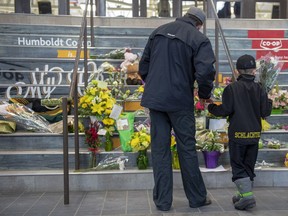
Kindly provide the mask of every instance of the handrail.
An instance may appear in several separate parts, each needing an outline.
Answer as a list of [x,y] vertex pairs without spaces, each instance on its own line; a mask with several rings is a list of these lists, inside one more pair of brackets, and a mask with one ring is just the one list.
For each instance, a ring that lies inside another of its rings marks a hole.
[[[75,89],[77,85],[77,77],[78,67],[80,56],[82,45],[82,43],[84,35],[84,31],[87,30],[87,22],[86,20],[87,16],[87,12],[88,4],[89,0],[86,0],[85,4],[85,8],[84,13],[82,19],[80,31],[80,33],[77,46],[75,61],[73,71],[73,75],[72,80],[70,86],[70,91],[69,96],[72,97],[73,97]],[[84,52],[87,52],[87,50],[84,50]],[[92,8],[91,9],[92,11]]]
[[[87,54],[87,11],[89,0],[86,0],[85,4],[85,8],[81,24],[80,33],[77,46],[75,61],[73,70],[73,74],[70,86],[70,90],[69,94],[70,98],[73,98],[74,106],[74,132],[75,154],[75,169],[78,170],[80,169],[80,157],[79,148],[78,113],[78,92],[76,91],[77,87],[78,79],[78,67],[82,46],[83,36],[84,38],[84,77],[85,87],[87,86],[88,78]],[[64,204],[69,204],[69,175],[68,158],[67,154],[68,148],[68,142],[67,137],[68,133],[67,126],[67,113],[63,113],[63,144],[64,166]],[[62,105],[63,103],[63,111],[67,104],[67,98],[63,98]],[[91,0],[91,20],[93,20],[93,4],[92,0]],[[91,26],[91,34],[94,35],[93,26]],[[91,38],[92,41],[95,40]],[[93,24],[93,21],[90,23]]]
[[[231,71],[232,71],[232,78],[234,81],[236,77],[235,70],[233,62],[231,58],[231,55],[226,41],[222,27],[219,19],[217,13],[215,5],[213,1],[214,0],[209,0],[211,4],[213,13],[214,13],[215,19],[215,42],[217,38],[217,41],[218,39],[218,33],[220,33],[220,37],[221,37],[224,48],[226,55],[227,56]],[[216,72],[217,73],[216,80],[216,85],[218,82],[218,71],[219,73],[218,69]],[[216,60],[218,63],[218,52],[216,55]],[[218,46],[218,41],[215,43]],[[218,47],[217,47],[214,48],[217,50],[218,50]],[[217,37],[216,35],[217,33]]]

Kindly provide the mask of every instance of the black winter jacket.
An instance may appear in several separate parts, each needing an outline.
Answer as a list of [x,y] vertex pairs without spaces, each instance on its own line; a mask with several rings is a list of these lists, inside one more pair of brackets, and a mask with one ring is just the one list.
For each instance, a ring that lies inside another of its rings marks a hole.
[[229,139],[237,143],[242,144],[257,144],[259,140],[261,133],[262,128],[261,125],[261,118],[265,118],[271,114],[272,106],[272,100],[268,99],[267,94],[261,84],[254,82],[255,76],[251,75],[243,74],[238,77],[238,81],[231,84],[227,86],[224,90],[222,97],[222,105],[209,104],[208,108],[209,112],[216,116],[229,117],[229,124],[228,133]]
[[161,26],[152,32],[149,38],[139,64],[139,73],[145,84],[145,90],[142,98],[141,105],[148,108],[163,111],[194,110],[194,83],[196,79],[199,87],[198,93],[200,98],[206,99],[210,97],[211,92],[215,75],[215,70],[213,65],[215,61],[214,53],[209,39],[196,28],[195,23],[191,18],[185,17],[181,17],[170,23]]

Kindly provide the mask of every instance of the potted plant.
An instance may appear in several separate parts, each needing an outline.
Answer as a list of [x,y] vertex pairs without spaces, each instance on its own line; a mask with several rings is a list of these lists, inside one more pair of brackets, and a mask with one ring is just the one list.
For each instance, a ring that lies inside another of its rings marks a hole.
[[196,138],[197,142],[196,144],[197,148],[201,150],[203,154],[206,168],[216,168],[218,165],[218,160],[220,156],[224,151],[224,145],[221,143],[217,143],[220,138],[220,134],[219,132],[207,129],[205,129],[200,131],[196,131]]

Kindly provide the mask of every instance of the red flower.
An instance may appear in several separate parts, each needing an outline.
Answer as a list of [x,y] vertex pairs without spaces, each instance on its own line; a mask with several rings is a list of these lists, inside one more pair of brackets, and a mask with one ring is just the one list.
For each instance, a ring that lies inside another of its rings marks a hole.
[[98,122],[93,122],[95,123],[90,123],[89,129],[85,131],[85,143],[89,146],[88,150],[93,152],[97,152],[101,143],[98,134],[99,127]]
[[205,110],[205,108],[204,104],[201,104],[199,100],[195,105],[196,110]]

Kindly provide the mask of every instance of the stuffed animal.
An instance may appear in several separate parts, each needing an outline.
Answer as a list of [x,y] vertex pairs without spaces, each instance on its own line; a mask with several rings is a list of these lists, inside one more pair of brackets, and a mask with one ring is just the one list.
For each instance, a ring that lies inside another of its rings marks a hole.
[[131,51],[129,50],[127,50],[124,55],[125,59],[121,64],[120,66],[122,71],[126,73],[126,84],[131,85],[141,85],[142,83],[141,77],[140,77],[138,73],[139,67],[138,56],[135,54],[131,53]]

